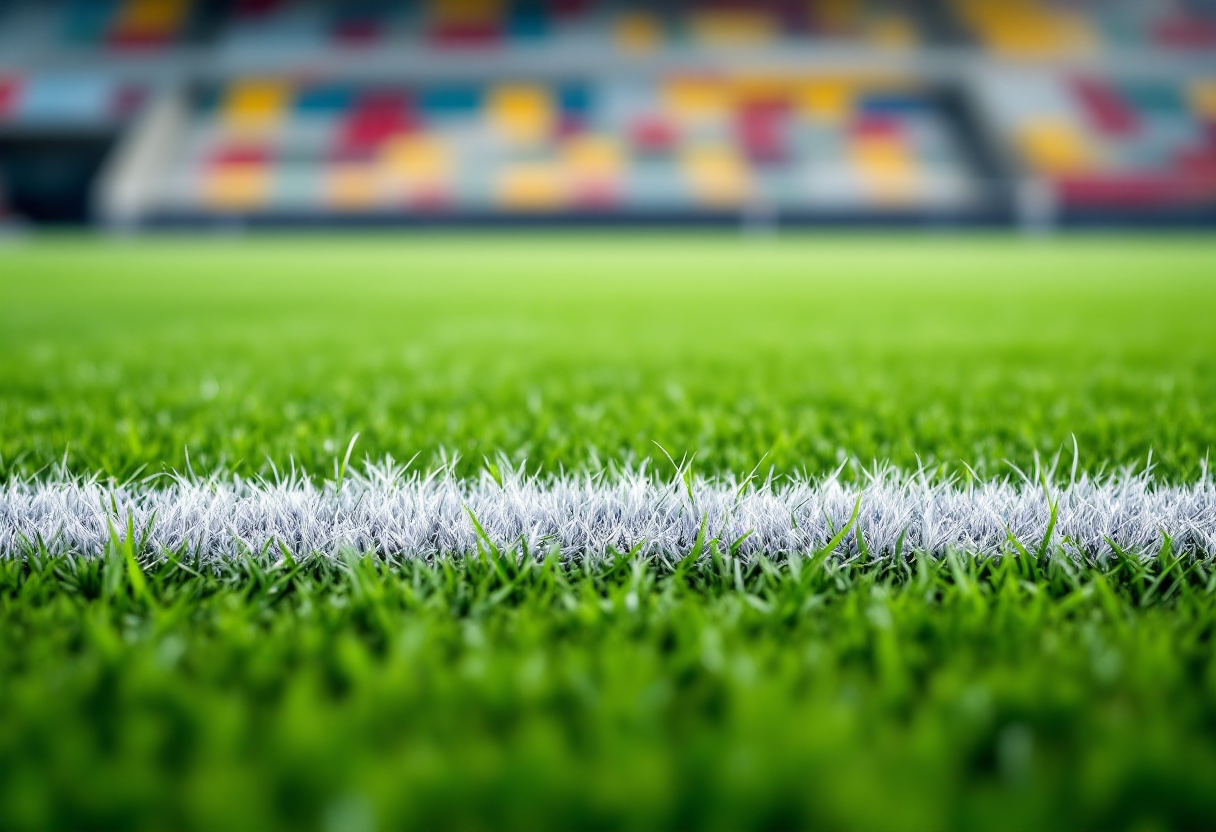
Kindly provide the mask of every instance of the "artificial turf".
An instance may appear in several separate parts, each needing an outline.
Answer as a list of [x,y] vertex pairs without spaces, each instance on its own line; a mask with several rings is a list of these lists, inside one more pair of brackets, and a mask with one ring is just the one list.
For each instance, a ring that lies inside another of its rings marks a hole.
[[[1208,557],[1126,553],[1083,567],[1051,551],[986,560],[915,553],[843,563],[823,552],[742,560],[710,544],[657,559],[619,553],[601,561],[518,558],[485,540],[481,552],[426,563],[387,557],[296,558],[272,549],[224,563],[140,548],[141,529],[117,527],[103,553],[47,557],[36,542],[0,560],[0,828],[283,829],[497,828],[1198,829],[1216,826],[1216,574]],[[128,478],[174,468],[249,474],[296,464],[328,475],[357,431],[356,456],[459,460],[455,476],[478,474],[495,451],[549,475],[613,461],[692,457],[696,474],[745,474],[757,465],[820,475],[850,457],[996,476],[1077,443],[1082,472],[1145,464],[1151,449],[1160,480],[1194,484],[1216,435],[1216,244],[1202,238],[1076,239],[945,238],[481,237],[42,241],[0,250],[0,476],[55,479],[60,459],[74,473]]]

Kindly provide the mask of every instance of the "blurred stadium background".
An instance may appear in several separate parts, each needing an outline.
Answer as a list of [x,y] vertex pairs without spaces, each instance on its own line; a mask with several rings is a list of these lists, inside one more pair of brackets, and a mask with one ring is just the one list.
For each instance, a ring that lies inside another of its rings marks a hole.
[[916,4],[869,0],[692,0],[662,4],[603,0],[449,0],[327,3],[302,0],[0,0],[0,214],[10,223],[93,223],[116,227],[327,224],[661,222],[1002,225],[1047,226],[1106,222],[1191,225],[1216,223],[1216,0],[927,0]]

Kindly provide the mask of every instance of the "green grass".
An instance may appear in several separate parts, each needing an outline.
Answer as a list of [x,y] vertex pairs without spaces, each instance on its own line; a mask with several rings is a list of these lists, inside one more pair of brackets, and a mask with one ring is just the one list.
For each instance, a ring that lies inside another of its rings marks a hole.
[[[188,562],[155,561],[116,537],[104,558],[0,560],[0,828],[261,829],[793,829],[1196,829],[1216,827],[1216,575],[1210,562],[1123,560],[1079,572],[1058,561],[944,559],[844,566],[815,557],[745,564],[717,556],[675,567],[623,558],[597,567],[516,561],[497,552],[433,565],[251,559],[202,575]],[[992,476],[1078,441],[1084,471],[1145,462],[1150,450],[1164,480],[1192,482],[1216,437],[1216,243],[1202,238],[1069,239],[813,237],[774,241],[627,236],[124,240],[53,239],[0,249],[0,480],[31,472],[64,458],[75,472],[119,475],[186,466],[251,473],[294,461],[327,473],[358,431],[357,457],[462,455],[459,473],[472,474],[496,450],[548,472],[617,460],[694,455],[697,473],[831,469],[842,457],[969,464]]]
[[1211,646],[1216,619],[1212,565],[1123,565],[1078,573],[1059,565],[915,559],[903,567],[836,566],[820,558],[744,566],[724,558],[677,570],[623,558],[598,570],[483,555],[437,567],[363,560],[302,564],[249,561],[215,575],[191,575],[190,564],[151,567],[135,582],[118,545],[105,561],[0,563],[0,827],[7,829],[548,829],[627,828],[955,830],[1203,829],[1216,820],[1216,665]]
[[700,472],[749,471],[757,464],[822,473],[845,455],[868,461],[968,463],[992,475],[1079,442],[1083,468],[1146,463],[1150,448],[1166,479],[1191,479],[1216,439],[1216,243],[1204,238],[1086,239],[1044,243],[1002,238],[806,238],[765,242],[707,237],[447,237],[252,240],[50,241],[0,250],[0,477],[38,469],[65,456],[74,470],[126,476],[139,469],[184,468],[186,448],[196,469],[253,472],[294,459],[313,472],[328,472],[357,431],[356,457],[391,455],[432,465],[441,450],[461,454],[466,475],[497,450],[547,471],[618,459],[692,455]]

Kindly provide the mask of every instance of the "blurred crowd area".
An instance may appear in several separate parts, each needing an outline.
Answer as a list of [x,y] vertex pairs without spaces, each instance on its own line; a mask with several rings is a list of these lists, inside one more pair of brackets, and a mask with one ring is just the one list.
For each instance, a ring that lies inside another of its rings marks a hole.
[[973,222],[1042,225],[1098,219],[1157,223],[1209,221],[1216,215],[1216,0],[927,0],[916,4],[870,0],[693,0],[655,4],[615,0],[469,0],[314,2],[303,0],[0,0],[0,214],[12,221],[92,221],[123,225],[477,221]]

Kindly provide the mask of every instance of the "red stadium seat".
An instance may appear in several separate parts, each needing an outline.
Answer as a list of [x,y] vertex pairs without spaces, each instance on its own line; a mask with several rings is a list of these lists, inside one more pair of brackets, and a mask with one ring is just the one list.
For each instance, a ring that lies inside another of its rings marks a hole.
[[1216,49],[1216,21],[1202,18],[1179,15],[1169,18],[1158,23],[1153,30],[1153,40],[1159,45],[1178,50],[1207,50]]
[[902,120],[897,117],[884,114],[865,114],[858,117],[852,124],[852,133],[854,137],[859,139],[878,138],[897,138],[903,134],[904,128]]
[[589,180],[576,182],[572,187],[572,200],[575,207],[584,210],[607,210],[616,206],[620,200],[620,188],[618,184],[607,180]]
[[452,208],[452,198],[450,193],[444,188],[436,184],[428,184],[421,187],[409,196],[406,202],[407,207],[412,211],[422,213],[439,213]]
[[20,88],[20,82],[18,78],[14,77],[0,77],[0,119],[5,119],[16,109]]
[[748,159],[755,164],[779,164],[787,158],[784,131],[785,114],[783,108],[762,105],[744,107],[739,114],[738,125],[738,139]]
[[263,165],[269,163],[271,154],[267,147],[257,145],[234,145],[220,148],[211,155],[210,162],[213,166],[253,165]]
[[280,9],[285,0],[237,0],[235,7],[235,13],[238,17],[254,19],[267,16]]
[[1171,172],[1136,172],[1071,176],[1062,177],[1057,182],[1057,190],[1062,202],[1069,207],[1111,209],[1144,209],[1164,207],[1192,201],[1198,197],[1194,189],[1183,177]]
[[1201,199],[1204,195],[1209,198],[1216,197],[1216,146],[1202,146],[1182,150],[1175,155],[1175,166],[1180,177]]
[[361,98],[347,117],[338,139],[337,152],[339,157],[349,159],[372,155],[386,141],[394,136],[414,131],[419,124],[410,99],[406,94],[398,92],[372,92]]
[[630,133],[631,142],[637,151],[644,154],[663,154],[670,153],[677,143],[678,137],[676,129],[666,118],[652,116],[641,119],[633,124]]
[[383,25],[379,21],[367,19],[356,19],[338,22],[333,28],[333,40],[341,46],[362,47],[374,44],[382,40],[384,33]]
[[572,18],[576,18],[586,14],[591,6],[591,0],[549,0],[548,4],[553,16],[559,20],[568,20]]
[[1117,137],[1130,135],[1136,131],[1139,123],[1136,115],[1113,88],[1104,82],[1090,78],[1080,78],[1073,82],[1073,89],[1089,121],[1104,134]]
[[498,45],[502,39],[502,27],[497,23],[471,21],[467,22],[451,22],[438,24],[431,31],[431,40],[436,46],[448,48],[484,48]]

